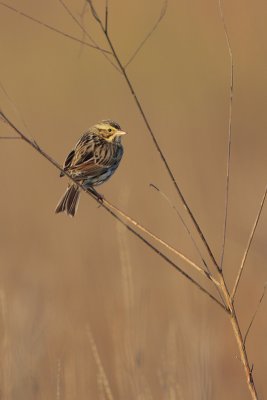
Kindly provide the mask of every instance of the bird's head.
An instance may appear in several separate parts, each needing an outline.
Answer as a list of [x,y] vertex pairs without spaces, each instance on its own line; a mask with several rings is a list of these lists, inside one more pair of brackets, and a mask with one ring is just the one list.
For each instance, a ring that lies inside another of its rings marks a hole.
[[102,137],[104,139],[109,142],[120,142],[121,140],[121,136],[125,135],[127,133],[126,132],[122,130],[120,126],[117,122],[110,120],[103,120],[95,125],[95,129],[97,130],[98,135]]

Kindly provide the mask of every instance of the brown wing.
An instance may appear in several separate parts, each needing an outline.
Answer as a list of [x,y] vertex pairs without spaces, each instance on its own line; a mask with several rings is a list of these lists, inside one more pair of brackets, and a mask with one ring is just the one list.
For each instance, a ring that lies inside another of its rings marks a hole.
[[94,159],[90,159],[90,160],[77,164],[75,164],[69,167],[69,171],[74,175],[75,175],[81,179],[85,179],[86,178],[95,176],[100,175],[105,172],[107,169],[106,165],[97,164]]
[[[87,145],[92,141],[91,135],[87,133],[85,133],[79,140],[76,144],[74,149],[71,150],[71,151],[66,158],[63,165],[63,168],[65,171],[70,169],[71,166],[75,164],[79,164],[83,162],[84,161],[91,159],[93,156],[93,148],[89,149],[90,146]],[[60,177],[64,176],[64,175],[61,171],[60,176]],[[83,151],[86,150],[88,151]]]
[[79,141],[72,152],[70,153],[65,162],[64,167],[74,176],[82,180],[90,177],[94,178],[104,173],[111,168],[117,167],[122,155],[122,148],[110,144],[96,135],[92,134],[85,134]]
[[[63,168],[65,171],[68,170],[69,166],[70,166],[75,153],[75,152],[73,149],[68,155],[64,162],[63,167]],[[61,171],[60,176],[60,177],[64,176],[64,175]]]
[[88,134],[83,136],[77,144],[75,148],[75,153],[71,161],[71,163],[68,169],[72,174],[82,179],[93,177],[100,175],[106,171],[108,167],[105,161],[105,156],[109,147],[103,140],[93,134],[89,135]]

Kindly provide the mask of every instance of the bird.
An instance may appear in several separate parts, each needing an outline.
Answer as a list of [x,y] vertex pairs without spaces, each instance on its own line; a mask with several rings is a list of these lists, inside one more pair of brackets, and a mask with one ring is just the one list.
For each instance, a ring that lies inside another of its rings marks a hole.
[[[67,172],[71,177],[97,198],[98,201],[103,201],[103,196],[96,191],[94,187],[100,185],[108,180],[115,172],[119,165],[123,155],[123,147],[121,141],[122,136],[127,133],[121,129],[119,124],[113,120],[107,119],[100,122],[91,127],[88,131],[83,134],[75,146],[70,152],[66,158],[63,165],[63,170]],[[66,212],[69,216],[74,217],[76,213],[78,206],[80,194],[80,187],[71,181],[68,186],[66,191],[56,206],[55,213]],[[59,176],[65,176],[62,171]]]

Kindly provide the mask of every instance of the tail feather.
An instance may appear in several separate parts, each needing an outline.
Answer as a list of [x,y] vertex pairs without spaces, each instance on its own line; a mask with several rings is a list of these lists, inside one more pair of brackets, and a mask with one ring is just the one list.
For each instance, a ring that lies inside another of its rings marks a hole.
[[66,212],[69,216],[74,216],[77,210],[79,198],[80,194],[79,187],[74,184],[73,184],[69,186],[57,205],[55,211],[55,213]]

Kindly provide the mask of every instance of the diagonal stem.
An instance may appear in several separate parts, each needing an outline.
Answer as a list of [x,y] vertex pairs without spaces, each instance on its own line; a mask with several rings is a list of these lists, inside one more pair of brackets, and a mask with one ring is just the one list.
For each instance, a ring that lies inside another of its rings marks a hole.
[[108,30],[108,21],[109,13],[108,0],[106,0],[105,9],[105,31],[107,34]]
[[7,4],[1,1],[0,0],[0,5],[24,17],[44,27],[72,40],[81,43],[86,46],[96,49],[104,53],[110,54],[110,51],[106,50],[94,45],[90,44],[79,39],[54,27],[31,16]]
[[101,48],[99,48],[99,47],[97,43],[84,27],[82,23],[78,20],[70,9],[63,0],[59,0],[60,3],[67,13],[81,30],[85,36],[89,38],[89,39],[93,44],[95,46],[100,49],[101,53],[112,66],[120,73],[122,73],[121,72],[115,63],[111,60],[106,52],[103,52]]
[[219,0],[219,7],[220,17],[222,21],[225,36],[229,55],[230,61],[230,76],[229,99],[229,107],[228,130],[228,143],[227,156],[226,175],[226,179],[225,202],[224,220],[223,229],[223,237],[222,250],[220,264],[220,269],[223,269],[223,264],[225,252],[226,239],[228,218],[229,198],[230,171],[231,152],[232,132],[232,107],[233,101],[234,79],[234,72],[233,55],[229,36],[227,27],[224,16],[222,5],[222,0]]
[[202,262],[208,272],[210,272],[209,267],[206,262],[202,255],[200,250],[190,230],[181,214],[177,208],[171,201],[167,195],[160,189],[155,185],[151,183],[150,182],[150,187],[151,187],[157,191],[167,202],[173,210],[174,210],[178,217],[188,234],[197,253],[201,259]]
[[263,195],[262,198],[259,209],[254,222],[248,241],[243,257],[241,263],[236,279],[233,290],[231,296],[232,301],[234,302],[235,297],[236,293],[244,268],[244,267],[251,244],[254,237],[257,226],[261,215],[264,204],[266,199],[267,191],[267,184]]
[[260,306],[265,295],[266,289],[266,283],[265,283],[262,295],[261,296],[255,311],[252,317],[246,332],[244,336],[244,344],[246,344],[246,341],[251,328],[253,324],[257,314]]
[[[208,265],[203,257],[199,248],[191,232],[181,214],[174,204],[170,201],[169,197],[156,186],[154,184],[150,184],[151,187],[157,190],[168,203],[174,210],[178,216],[183,225],[187,232],[192,242],[195,249],[202,261],[206,269],[211,276],[211,272]],[[215,284],[216,289],[223,303],[224,303],[224,299],[221,292],[220,288],[220,284],[219,286]]]
[[125,69],[128,68],[129,64],[133,61],[139,52],[157,28],[163,19],[166,13],[168,5],[168,0],[164,0],[163,2],[161,11],[159,16],[157,20],[153,26],[139,45],[133,53],[129,59],[125,64],[124,67]]
[[220,285],[218,281],[212,276],[210,272],[205,270],[196,264],[182,253],[175,249],[164,241],[152,233],[143,226],[137,222],[107,201],[105,199],[104,202],[111,209],[115,211],[133,225],[156,241],[178,256],[183,260],[193,267],[194,269],[214,283],[216,287],[220,287]]
[[164,155],[156,138],[144,111],[140,101],[130,80],[127,73],[125,68],[122,63],[119,57],[111,39],[109,35],[105,30],[105,28],[93,4],[92,0],[86,0],[90,6],[92,14],[95,19],[98,23],[102,31],[105,36],[110,48],[113,55],[120,69],[128,87],[133,97],[146,126],[149,132],[153,142],[163,162],[169,176],[179,196],[182,203],[190,217],[205,247],[214,265],[218,271],[220,270],[219,266],[207,241],[196,219],[183,194],[177,183],[175,178],[165,156]]
[[167,161],[164,155],[149,123],[142,106],[138,98],[131,82],[126,71],[121,62],[119,58],[111,40],[108,34],[105,34],[106,38],[108,42],[115,59],[117,62],[121,70],[130,91],[141,114],[145,124],[149,132],[155,146],[158,151],[168,173],[182,203],[189,215],[209,255],[214,265],[219,269],[219,267],[210,247],[194,215],[177,183],[175,178]]
[[239,351],[241,361],[243,365],[244,370],[246,377],[248,388],[250,392],[252,400],[258,400],[258,397],[251,368],[249,362],[246,348],[236,313],[235,308],[233,303],[225,281],[222,271],[219,273],[220,277],[220,281],[222,293],[225,299],[227,310],[229,310],[230,321],[232,326],[234,335],[236,340]]
[[258,400],[257,390],[256,389],[252,373],[252,369],[250,366],[246,349],[239,324],[238,321],[235,311],[234,307],[233,307],[231,315],[231,322],[236,339],[238,346],[242,364],[244,368],[248,386],[251,396],[252,400]]
[[3,140],[14,140],[18,139],[21,140],[21,137],[13,136],[0,136],[0,139]]

